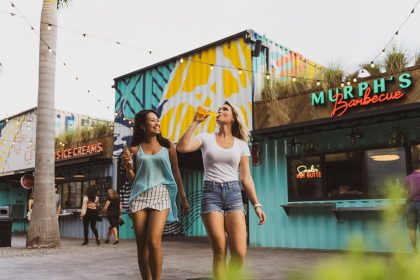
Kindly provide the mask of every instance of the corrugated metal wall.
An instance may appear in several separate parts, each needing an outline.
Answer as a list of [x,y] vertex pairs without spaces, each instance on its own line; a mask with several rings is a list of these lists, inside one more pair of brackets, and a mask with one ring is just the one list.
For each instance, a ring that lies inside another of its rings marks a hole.
[[[266,138],[262,144],[263,152],[261,165],[252,168],[253,177],[259,199],[263,205],[268,218],[267,222],[264,226],[259,226],[254,212],[250,214],[250,244],[254,246],[319,249],[346,249],[349,240],[357,234],[361,235],[366,243],[366,249],[370,251],[384,252],[391,250],[389,243],[394,238],[383,231],[383,225],[380,214],[369,212],[345,213],[343,222],[338,222],[330,208],[298,208],[289,210],[290,216],[286,215],[281,205],[288,204],[287,169],[286,140],[291,141],[285,138],[272,140]],[[366,133],[364,138],[359,140],[357,146],[351,146],[348,138],[351,128],[321,133],[300,136],[300,138],[319,140],[320,144],[320,151],[336,150],[360,147],[372,145],[386,145],[393,128],[397,126],[406,128],[409,139],[420,139],[420,132],[416,129],[419,119],[357,127]],[[389,204],[389,199],[363,199],[361,200],[353,200],[331,201],[337,203],[337,207],[379,207]],[[406,248],[409,248],[408,239],[404,224],[405,218],[403,214],[399,219],[395,220],[391,226],[398,227],[402,233]]]
[[290,79],[290,77],[300,77],[308,79],[315,79],[320,78],[320,76],[323,66],[320,65],[306,58],[301,54],[287,48],[269,39],[254,32],[252,37],[256,40],[261,40],[264,45],[269,48],[268,51],[268,59],[267,57],[267,53],[265,48],[262,49],[261,54],[257,57],[253,57],[253,63],[255,91],[254,94],[254,101],[261,100],[261,90],[266,82],[266,75],[270,73],[270,81]]
[[21,187],[20,184],[16,184],[0,182],[0,206],[7,206],[18,205],[21,210],[23,210],[23,213],[20,213],[22,215],[17,215],[18,213],[14,213],[14,216],[18,218],[14,220],[12,226],[12,232],[26,232],[27,228],[26,214],[27,212],[27,203],[28,191]]
[[207,236],[206,231],[200,215],[201,209],[201,201],[204,176],[203,171],[189,170],[181,170],[181,175],[183,179],[184,187],[186,192],[190,207],[189,213],[187,217],[184,218],[180,218],[186,220],[182,222],[186,236]]

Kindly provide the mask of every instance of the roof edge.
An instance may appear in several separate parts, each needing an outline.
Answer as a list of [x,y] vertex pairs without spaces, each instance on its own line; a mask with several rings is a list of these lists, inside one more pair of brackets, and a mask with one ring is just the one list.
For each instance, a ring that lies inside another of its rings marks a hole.
[[153,68],[159,65],[178,59],[182,57],[185,57],[194,53],[210,48],[230,40],[249,34],[255,33],[255,31],[251,29],[248,29],[216,41],[205,45],[194,49],[187,52],[183,53],[153,64],[139,69],[123,75],[114,78],[114,82],[139,73]]

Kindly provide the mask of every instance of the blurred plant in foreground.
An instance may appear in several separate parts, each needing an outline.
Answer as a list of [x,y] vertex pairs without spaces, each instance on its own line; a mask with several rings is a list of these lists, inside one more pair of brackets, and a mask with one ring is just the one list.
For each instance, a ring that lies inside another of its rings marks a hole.
[[380,231],[376,233],[383,245],[390,249],[392,253],[388,254],[366,253],[367,246],[362,235],[355,235],[349,242],[349,251],[340,256],[332,258],[322,261],[314,267],[305,272],[299,271],[292,271],[287,275],[287,279],[292,280],[298,280],[302,279],[309,280],[357,280],[361,279],[366,280],[415,280],[420,279],[420,254],[416,254],[410,253],[408,243],[408,235],[403,224],[399,222],[405,213],[405,209],[403,187],[395,183],[387,183],[387,197],[390,203],[382,217]]

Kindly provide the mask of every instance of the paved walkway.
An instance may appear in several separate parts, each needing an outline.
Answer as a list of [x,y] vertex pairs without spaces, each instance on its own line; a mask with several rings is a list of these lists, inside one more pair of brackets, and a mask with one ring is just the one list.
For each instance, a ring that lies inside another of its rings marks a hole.
[[[82,240],[65,238],[62,239],[60,248],[50,249],[29,250],[25,249],[25,235],[13,235],[11,248],[0,248],[0,279],[91,279],[140,279],[137,263],[135,240],[123,240],[117,245],[102,244],[98,247],[92,239],[88,246],[80,246]],[[171,238],[163,240],[164,262],[162,279],[198,279],[210,276],[212,259],[209,245],[205,239],[189,238]],[[253,274],[249,279],[286,279],[287,272],[292,269],[305,270],[321,260],[333,256],[338,257],[342,255],[338,253],[298,250],[286,250],[271,248],[249,248],[246,265]]]

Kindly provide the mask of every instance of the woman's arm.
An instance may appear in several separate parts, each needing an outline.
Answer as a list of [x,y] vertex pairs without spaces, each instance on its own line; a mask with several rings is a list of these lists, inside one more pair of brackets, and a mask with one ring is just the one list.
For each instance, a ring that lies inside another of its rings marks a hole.
[[87,197],[85,196],[84,195],[83,200],[82,207],[80,215],[81,219],[86,213],[87,207]]
[[178,152],[183,153],[193,152],[201,148],[202,143],[198,140],[193,138],[192,137],[198,125],[205,120],[208,116],[202,117],[199,115],[195,114],[193,122],[191,124],[179,140],[177,144],[176,148]]
[[184,215],[188,213],[188,209],[189,207],[187,199],[183,185],[182,179],[179,171],[177,155],[175,145],[172,143],[170,143],[169,151],[169,155],[170,159],[172,172],[176,182],[181,201],[182,212]]
[[261,205],[258,201],[257,195],[256,194],[254,182],[251,175],[250,171],[249,162],[249,157],[245,156],[242,156],[240,162],[240,180],[252,205],[253,205],[255,212],[258,217],[260,221],[259,224],[264,224],[266,220],[266,216],[262,209]]
[[28,202],[28,210],[31,211],[32,211],[33,203],[33,199],[30,199]]
[[122,217],[122,204],[120,201],[119,206],[119,216]]
[[106,202],[103,209],[103,212],[107,211],[108,208],[110,204],[110,200],[106,200]]

